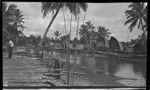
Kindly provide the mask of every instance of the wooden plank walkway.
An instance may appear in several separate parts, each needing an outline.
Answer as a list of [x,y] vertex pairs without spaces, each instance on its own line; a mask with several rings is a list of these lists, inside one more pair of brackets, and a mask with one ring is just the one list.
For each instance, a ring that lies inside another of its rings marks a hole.
[[[8,86],[13,87],[31,87],[44,86],[48,87],[59,86],[69,86],[67,85],[59,82],[63,82],[61,81],[56,80],[53,78],[51,78],[45,75],[47,72],[48,74],[48,69],[43,65],[41,61],[36,59],[24,56],[15,55],[14,54],[12,59],[8,59],[8,53],[3,52],[3,86],[6,87]],[[95,84],[86,80],[82,80],[81,78],[77,77],[76,78],[73,86],[87,86],[92,85],[90,86],[95,86]]]
[[43,74],[47,72],[47,69],[43,66],[39,60],[28,58],[30,57],[26,57],[14,55],[12,59],[8,59],[7,54],[8,53],[3,53],[3,86],[20,86],[18,87],[23,86],[23,87],[26,86],[28,87],[33,86],[52,86],[49,84],[45,82],[49,81],[46,79],[42,79],[43,77],[47,77],[43,75]]

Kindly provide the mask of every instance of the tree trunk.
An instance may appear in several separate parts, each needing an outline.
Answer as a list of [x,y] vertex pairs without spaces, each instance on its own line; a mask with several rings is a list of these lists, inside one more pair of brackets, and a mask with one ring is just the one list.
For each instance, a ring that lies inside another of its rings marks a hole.
[[[44,33],[42,40],[40,42],[39,46],[41,47],[43,42],[44,42],[45,39],[49,29],[51,26],[57,15],[61,7],[60,5],[57,10],[51,20],[49,24]],[[42,50],[42,58],[43,56],[43,48]]]
[[86,43],[88,49],[89,44],[88,43],[87,34],[85,35],[86,37]]
[[77,28],[76,33],[76,37],[77,39],[78,29],[79,21],[79,17],[78,15],[77,22]]
[[140,24],[141,22],[143,32],[145,32],[144,27],[142,20],[141,20]]
[[[85,36],[86,36],[86,45],[89,46],[87,37],[87,33]],[[83,22],[83,26],[84,24],[86,14],[86,11],[84,17]]]
[[69,35],[70,33],[70,39],[71,37],[71,30],[72,18],[72,13],[71,15],[70,26],[70,30]]
[[17,35],[15,39],[17,40],[15,40],[16,42],[16,46],[15,50],[17,50],[18,42],[18,40]]
[[83,21],[83,26],[84,24],[86,12],[85,13]]
[[64,20],[65,32],[65,34],[67,34],[66,23],[64,11],[63,9],[63,14]]
[[61,7],[59,5],[59,7],[52,18],[47,28],[46,29],[45,33],[44,31],[43,40],[45,38],[48,32],[48,31],[56,17]]
[[[67,61],[68,66],[67,71],[67,83],[69,86],[70,82],[70,42],[69,45],[67,52],[68,50],[67,56],[68,54]],[[70,27],[70,33],[69,31],[70,37],[68,41],[70,41],[71,35],[71,26],[72,18],[72,14],[71,14]]]

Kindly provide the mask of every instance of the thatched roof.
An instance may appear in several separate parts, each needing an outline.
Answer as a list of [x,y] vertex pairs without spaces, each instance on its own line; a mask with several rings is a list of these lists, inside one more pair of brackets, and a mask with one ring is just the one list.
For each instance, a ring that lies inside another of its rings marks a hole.
[[110,50],[115,51],[115,50],[119,50],[119,51],[123,50],[123,46],[122,45],[115,37],[111,36],[109,44],[110,48]]
[[99,35],[98,39],[98,43],[99,42],[103,43],[105,47],[109,47],[109,40],[108,40],[105,38],[101,36],[101,38]]

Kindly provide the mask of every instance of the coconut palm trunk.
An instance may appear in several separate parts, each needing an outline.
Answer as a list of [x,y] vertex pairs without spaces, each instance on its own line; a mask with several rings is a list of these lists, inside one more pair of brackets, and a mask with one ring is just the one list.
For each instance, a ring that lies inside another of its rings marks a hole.
[[58,14],[61,7],[60,5],[57,10],[51,20],[49,24],[44,33],[43,38],[44,40],[48,32],[50,27],[51,27],[52,24]]
[[[68,47],[69,45],[67,52],[68,57],[67,58],[67,67],[68,65],[67,70],[67,83],[69,86],[70,82],[70,42],[69,44]],[[71,32],[72,20],[72,15],[71,13],[70,26],[70,32],[69,33],[70,37],[68,41],[69,43],[70,41],[71,36]]]
[[[67,77],[67,83],[69,85],[69,78],[70,78],[70,55],[69,55],[69,48],[67,48],[67,63],[66,63],[67,64],[67,76],[66,77]],[[64,17],[64,27],[65,27],[65,32],[67,35],[66,20],[65,20],[65,15],[63,10],[63,17]],[[71,31],[71,25],[70,25],[70,31]],[[71,24],[71,23],[70,23]]]
[[86,36],[86,42],[87,48],[89,45],[87,37],[87,33]]
[[16,35],[15,39],[16,43],[16,48],[15,48],[17,51],[18,41],[18,37]]
[[72,15],[71,13],[70,25],[70,30],[69,35],[70,33],[70,39],[71,37],[71,31],[72,19]]
[[[73,66],[75,70],[77,56],[77,40],[75,40],[75,48],[74,57],[75,55],[74,60],[74,64],[73,65],[75,66]],[[79,20],[79,16],[77,16],[77,23],[76,36],[75,38],[77,39],[78,31]],[[73,75],[72,79],[73,77],[72,84],[73,86],[74,80],[74,73]]]
[[64,20],[65,32],[66,35],[67,33],[66,22],[64,11],[63,9],[63,14]]
[[[50,3],[46,2],[43,2],[42,4],[42,8],[43,14],[45,17],[47,13],[53,11],[55,11],[56,9],[56,11],[53,17],[52,18],[52,19],[49,24],[43,36],[43,40],[42,38],[43,41],[44,39],[45,38],[47,33],[48,33],[48,31],[57,15],[60,9],[61,9],[65,8],[70,10],[70,13],[74,15],[74,16],[79,14],[80,13],[80,8],[85,12],[87,9],[87,4],[85,3],[59,3],[51,2],[53,3],[48,2]],[[67,62],[68,66],[67,64],[68,68],[67,79],[67,84],[69,85],[70,70],[70,58],[69,60],[70,52],[68,47],[67,49],[68,57]],[[70,26],[70,35],[71,33],[71,24]],[[78,10],[79,12],[75,12]],[[71,20],[72,22],[72,17]]]
[[[41,48],[42,44],[44,41],[49,30],[49,29],[51,26],[53,22],[58,14],[61,7],[60,5],[57,10],[53,16],[48,26],[45,31],[42,39],[39,45],[40,45]],[[43,56],[43,48],[42,50],[42,58]]]
[[[86,45],[89,46],[88,39],[87,38],[87,34],[85,35],[86,39]],[[83,22],[83,26],[84,24],[85,19],[86,15],[86,11],[84,17]]]
[[[79,15],[77,19],[77,23],[76,36],[76,40],[77,38],[78,32],[79,20]],[[77,46],[77,40],[75,43],[75,54],[76,56]]]

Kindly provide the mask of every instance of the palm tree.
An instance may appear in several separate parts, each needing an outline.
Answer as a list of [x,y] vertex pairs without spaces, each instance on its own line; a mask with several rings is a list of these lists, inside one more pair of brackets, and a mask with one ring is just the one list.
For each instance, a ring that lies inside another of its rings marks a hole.
[[[23,19],[25,18],[23,18],[24,14],[21,13],[23,12],[18,9],[16,9],[14,13],[15,19],[14,17],[13,26],[15,27],[18,32],[20,32],[24,30],[25,26],[23,25],[24,23]],[[18,36],[17,34],[15,38],[16,40],[16,44],[17,46],[18,38],[19,34],[23,34],[22,33],[18,33]]]
[[56,38],[54,42],[56,42],[54,43],[56,47],[57,44],[56,43],[58,43],[58,37],[60,36],[60,32],[58,30],[54,32]]
[[146,45],[147,37],[146,38],[147,34],[146,36],[147,32],[147,4],[146,7],[144,2],[139,2],[137,3],[133,3],[129,5],[129,8],[132,8],[130,10],[126,10],[125,15],[126,13],[127,18],[127,22],[126,20],[125,25],[131,23],[129,27],[130,31],[132,31],[133,27],[135,27],[137,23],[138,27],[138,29],[141,28],[142,32],[143,30],[142,37],[146,37],[141,39],[143,40],[142,41],[144,42],[137,41],[140,42],[142,44],[143,44],[145,51],[147,47]]
[[87,45],[91,47],[89,48],[92,48],[92,44],[94,39],[95,34],[94,36],[95,32],[94,29],[95,31],[95,27],[90,21],[86,21],[88,22],[85,22],[85,25],[81,25],[81,28],[78,30],[80,30],[79,33],[83,40],[84,37],[86,40]]
[[9,5],[8,10],[7,8],[7,4],[5,3],[3,3],[3,28],[6,28],[7,26],[11,26],[11,25],[15,27],[16,28],[21,27],[21,30],[23,30],[24,26],[23,27],[24,20],[23,22],[24,17],[23,19],[24,14],[21,13],[23,12],[18,9],[17,10],[17,6],[13,4]]
[[145,31],[147,31],[147,13],[148,12],[147,9],[147,5],[146,5],[144,10],[143,11],[144,15],[144,19],[143,17],[145,24],[143,28],[144,29],[146,29]]
[[66,35],[67,33],[66,22],[64,10],[63,8],[63,13],[64,21],[65,33]]
[[127,18],[127,22],[126,20],[125,25],[130,23],[130,24],[129,28],[132,33],[132,31],[133,27],[137,26],[135,25],[138,24],[138,30],[140,27],[143,31],[144,32],[148,30],[144,30],[144,27],[147,26],[147,5],[145,8],[143,1],[142,3],[140,2],[136,2],[138,3],[133,3],[128,6],[128,7],[132,9],[128,10],[126,10],[125,13]]
[[91,49],[92,49],[92,46],[94,38],[95,34],[94,36],[95,32],[94,29],[95,31],[95,26],[90,22],[92,21],[87,21],[86,23],[85,21],[86,27],[87,25],[88,33],[90,35],[86,35],[89,36],[89,44]]
[[[61,9],[65,9],[63,8],[68,9],[69,9],[70,13],[72,13],[75,17],[79,14],[80,14],[81,9],[85,12],[87,9],[87,4],[85,3],[60,3],[52,2],[46,3],[48,2],[44,2],[42,3],[42,7],[43,17],[45,17],[46,16],[48,12],[52,12],[53,14],[52,18],[47,28],[46,29],[45,33],[44,31],[43,40],[45,38],[48,32],[48,31],[52,24],[54,20],[58,14],[60,10]],[[69,75],[70,75],[68,72],[68,76],[67,79],[68,77],[67,81],[68,79],[67,83],[69,84]],[[67,61],[68,63],[70,62],[68,61]],[[69,67],[68,68],[69,70]]]
[[107,42],[110,34],[111,34],[109,31],[109,29],[106,29],[106,28],[102,26],[98,26],[97,28],[98,32],[97,30],[96,40],[97,42],[101,42],[106,46],[107,46]]
[[58,40],[58,36],[59,37],[61,33],[57,30],[54,34],[55,34],[56,40]]
[[[24,28],[23,24],[24,22],[23,21],[24,17],[23,19],[24,14],[22,14],[22,13],[18,8],[17,10],[17,6],[13,4],[12,4],[8,6],[7,5],[7,4],[3,2],[3,9],[2,7],[3,11],[3,31],[4,37],[8,37],[15,38],[19,36],[20,35],[24,36],[23,32],[22,34],[23,27]],[[19,26],[21,29],[20,31],[18,28]]]
[[89,41],[89,37],[90,39],[89,35],[90,37],[88,29],[86,25],[81,25],[79,30],[80,38],[81,36],[80,40],[85,41],[86,39],[86,45],[88,45]]
[[2,9],[3,15],[2,13],[3,17],[2,20],[3,18],[3,34],[7,35],[7,36],[11,37],[11,36],[10,32],[6,29],[9,25],[10,27],[10,25],[13,21],[13,16],[14,14],[13,13],[15,10],[17,6],[12,4],[8,6],[7,5],[4,1],[2,4]]
[[20,28],[20,32],[21,31],[26,27],[22,24],[24,24],[23,18],[24,20],[23,16],[24,18],[24,14],[22,13],[23,12],[18,9],[16,9],[14,15],[15,16],[14,21],[14,25],[19,28],[18,29]]
[[6,16],[7,8],[7,4],[3,2],[2,5],[2,12],[3,18],[2,16],[3,22],[2,21],[3,25],[3,28],[7,25],[9,21],[8,22],[8,17]]
[[46,31],[44,33],[43,38],[45,38],[46,34],[47,36],[48,31],[52,24],[58,14],[60,10],[61,9],[65,8],[70,10],[70,14],[71,13],[76,16],[80,13],[80,9],[82,9],[84,11],[88,10],[87,9],[87,4],[83,3],[60,3],[52,2],[46,3],[48,2],[44,2],[42,3],[42,7],[43,17],[45,17],[46,16],[48,12],[52,12],[54,14],[47,28],[46,27]]
[[110,34],[111,34],[109,31],[109,29],[106,29],[106,28],[102,26],[98,26],[97,28],[98,32],[97,31],[98,37],[100,37],[98,36],[108,39]]

